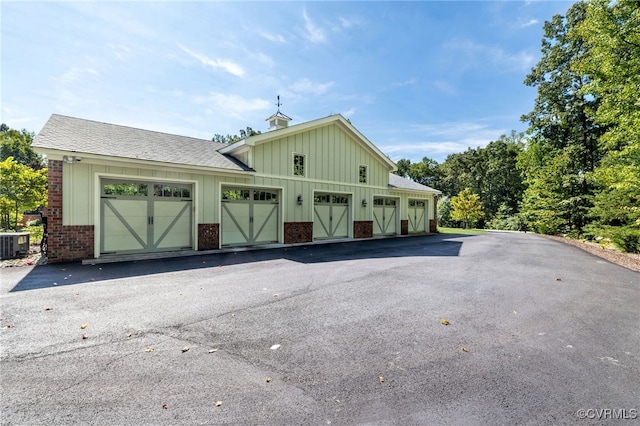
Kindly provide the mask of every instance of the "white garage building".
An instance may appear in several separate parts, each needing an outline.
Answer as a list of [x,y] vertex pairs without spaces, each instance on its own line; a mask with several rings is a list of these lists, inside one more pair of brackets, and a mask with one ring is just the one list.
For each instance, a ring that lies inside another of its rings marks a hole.
[[36,151],[47,156],[49,163],[49,203],[47,211],[49,230],[49,263],[146,253],[214,250],[226,247],[302,243],[325,239],[347,239],[416,233],[435,232],[437,191],[393,174],[396,165],[340,114],[288,127],[290,118],[279,112],[268,119],[271,131],[226,144],[53,114],[32,143]]

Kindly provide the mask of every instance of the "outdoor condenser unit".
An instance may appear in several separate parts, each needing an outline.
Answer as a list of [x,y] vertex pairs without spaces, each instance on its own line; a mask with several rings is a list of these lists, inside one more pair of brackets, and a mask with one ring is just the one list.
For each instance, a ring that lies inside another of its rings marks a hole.
[[29,248],[29,233],[0,233],[0,259],[11,259],[21,257],[28,254]]

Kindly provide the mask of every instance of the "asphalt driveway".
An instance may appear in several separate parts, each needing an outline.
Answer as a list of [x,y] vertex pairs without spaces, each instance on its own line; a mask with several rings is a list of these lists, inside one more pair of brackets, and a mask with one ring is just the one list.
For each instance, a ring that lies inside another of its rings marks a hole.
[[640,275],[567,245],[530,234],[494,233],[477,236],[438,235],[199,256],[177,259],[88,266],[69,264],[0,270],[1,424],[402,424],[484,425],[489,424],[637,424],[640,417]]

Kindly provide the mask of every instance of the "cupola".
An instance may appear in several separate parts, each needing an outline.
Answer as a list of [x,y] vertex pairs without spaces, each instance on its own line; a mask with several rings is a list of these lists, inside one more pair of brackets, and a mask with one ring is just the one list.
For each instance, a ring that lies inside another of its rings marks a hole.
[[278,94],[277,99],[277,108],[278,106],[277,112],[265,120],[269,122],[269,131],[276,130],[288,127],[288,124],[292,119],[286,115],[281,112],[279,108],[282,104],[280,102],[280,97]]

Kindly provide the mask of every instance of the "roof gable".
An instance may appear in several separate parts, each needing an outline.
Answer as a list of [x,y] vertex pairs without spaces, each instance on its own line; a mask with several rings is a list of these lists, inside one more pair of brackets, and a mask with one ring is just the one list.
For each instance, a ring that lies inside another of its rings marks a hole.
[[255,135],[242,140],[221,149],[220,152],[232,154],[246,150],[246,146],[253,146],[288,137],[295,134],[335,124],[352,136],[355,140],[372,153],[375,158],[386,166],[389,170],[393,171],[397,170],[395,163],[391,160],[360,132],[346,119],[341,114],[336,114],[320,119],[310,121],[285,128]]
[[102,156],[117,159],[130,159],[166,163],[174,165],[203,167],[221,169],[232,171],[250,171],[251,169],[234,159],[219,152],[219,150],[227,145],[206,140],[152,131],[53,114],[33,142],[32,146],[37,149],[57,151],[63,154],[68,153]]

